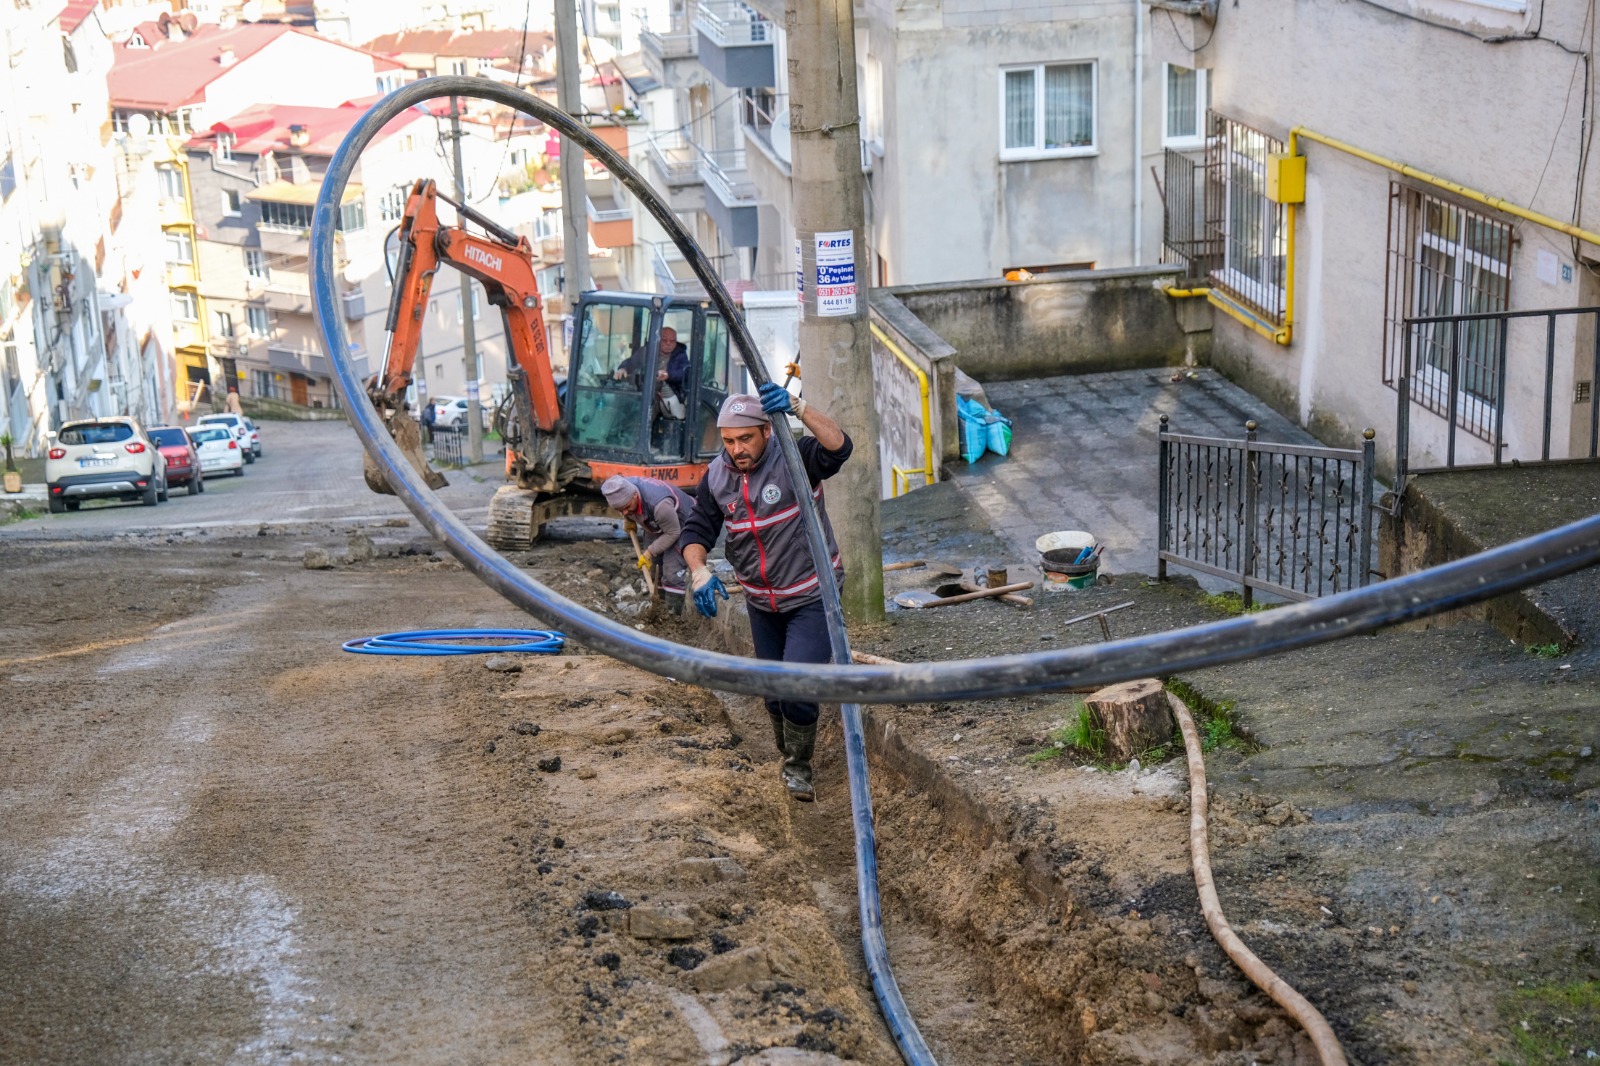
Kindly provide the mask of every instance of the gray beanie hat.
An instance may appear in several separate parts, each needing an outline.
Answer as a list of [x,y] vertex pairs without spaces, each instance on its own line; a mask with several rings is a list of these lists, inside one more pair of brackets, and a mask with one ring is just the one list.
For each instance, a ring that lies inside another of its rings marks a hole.
[[601,485],[601,492],[608,505],[618,510],[624,510],[631,506],[632,502],[639,494],[637,488],[622,475],[612,475]]
[[734,394],[727,397],[720,409],[717,421],[718,428],[743,428],[771,424],[770,416],[762,409],[760,397],[749,394]]

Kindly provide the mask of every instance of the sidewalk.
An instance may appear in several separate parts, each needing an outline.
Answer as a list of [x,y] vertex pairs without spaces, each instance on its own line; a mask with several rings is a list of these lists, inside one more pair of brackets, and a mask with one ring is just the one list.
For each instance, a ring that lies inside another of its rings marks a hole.
[[[1256,420],[1260,440],[1305,444],[1321,443],[1261,401],[1208,368],[1195,368],[1196,378],[1172,382],[1174,367],[1004,382],[984,385],[992,406],[1014,422],[1014,437],[1008,458],[987,454],[972,465],[958,460],[947,467],[965,494],[985,513],[985,524],[1003,540],[1014,563],[1037,563],[1036,537],[1048,532],[1074,529],[1092,532],[1105,546],[1102,566],[1106,571],[1155,573],[1157,559],[1158,430],[1160,415],[1167,415],[1173,432],[1242,439],[1247,421]],[[1200,577],[1201,584],[1215,591],[1237,586],[1216,578]]]

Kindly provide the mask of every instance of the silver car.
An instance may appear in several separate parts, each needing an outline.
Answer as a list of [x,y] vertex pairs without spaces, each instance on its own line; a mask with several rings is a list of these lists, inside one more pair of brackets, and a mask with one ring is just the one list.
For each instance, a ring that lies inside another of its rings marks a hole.
[[152,506],[168,498],[165,459],[137,421],[124,415],[66,422],[52,440],[45,462],[49,512],[76,511],[85,499],[112,497]]

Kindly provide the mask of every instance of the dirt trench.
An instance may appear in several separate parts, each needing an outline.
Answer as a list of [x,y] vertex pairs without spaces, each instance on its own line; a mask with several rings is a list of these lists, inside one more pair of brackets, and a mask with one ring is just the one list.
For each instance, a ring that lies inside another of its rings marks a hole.
[[[765,710],[751,698],[722,696],[585,653],[518,658],[519,670],[487,670],[485,660],[350,657],[337,649],[349,637],[415,627],[528,625],[412,530],[390,525],[182,537],[180,552],[157,537],[9,546],[4,686],[9,767],[0,924],[14,961],[0,975],[0,1059],[41,1063],[267,1061],[822,1063],[898,1061],[861,964],[848,797],[836,718],[819,738],[819,803],[796,806],[783,794]],[[1033,788],[1018,805],[982,798],[897,727],[966,712],[922,707],[871,709],[868,717],[886,929],[896,973],[915,1019],[942,1063],[1309,1062],[1278,1013],[1234,977],[1199,925],[1183,847],[1182,791],[1175,780],[1148,783],[1138,804],[1119,790]],[[518,562],[584,604],[617,613],[628,564],[614,543],[545,544]],[[307,571],[306,547],[340,553],[350,535],[371,535],[375,556]],[[660,622],[661,634],[692,642],[693,629]]]

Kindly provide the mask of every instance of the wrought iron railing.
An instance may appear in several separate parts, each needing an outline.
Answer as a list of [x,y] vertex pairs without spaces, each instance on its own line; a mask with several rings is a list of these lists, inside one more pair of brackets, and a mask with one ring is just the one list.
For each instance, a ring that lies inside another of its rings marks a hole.
[[[1407,475],[1430,470],[1491,467],[1505,464],[1600,458],[1600,408],[1593,391],[1600,378],[1600,306],[1404,318],[1401,328],[1401,356],[1397,375],[1396,492],[1402,490]],[[1557,417],[1556,383],[1571,377],[1572,405],[1560,404],[1570,415]],[[1438,417],[1424,426],[1413,409],[1420,408]],[[1414,465],[1412,451],[1420,445],[1428,460]],[[1572,354],[1565,367],[1558,367],[1558,349]]]
[[1205,284],[1212,272],[1220,267],[1222,259],[1222,244],[1218,231],[1207,225],[1206,202],[1206,163],[1169,148],[1164,157],[1163,222],[1162,262],[1183,265],[1185,281]]
[[1367,585],[1371,570],[1374,431],[1367,430],[1360,450],[1258,442],[1255,422],[1248,422],[1243,440],[1192,436],[1170,432],[1165,414],[1160,424],[1158,514],[1158,577],[1165,580],[1168,563],[1240,583],[1246,607],[1258,589],[1290,600],[1303,600]]
[[467,432],[458,432],[435,427],[431,432],[432,462],[437,465],[458,467],[466,465],[464,446],[467,436]]

